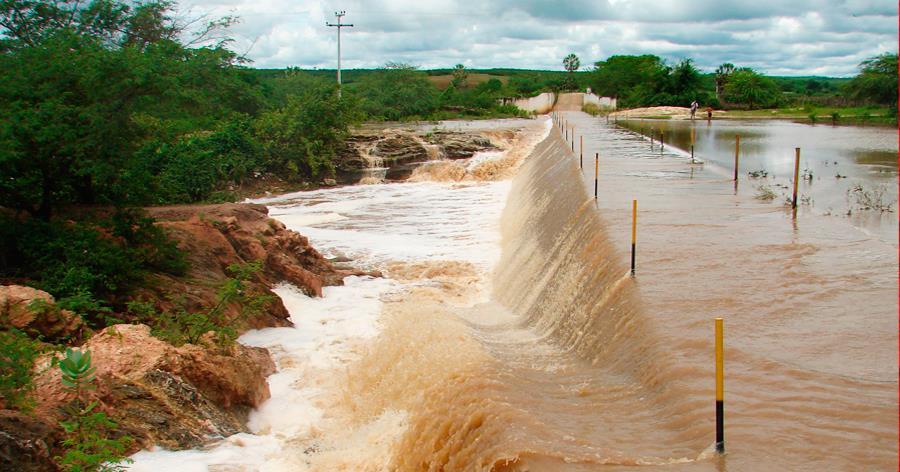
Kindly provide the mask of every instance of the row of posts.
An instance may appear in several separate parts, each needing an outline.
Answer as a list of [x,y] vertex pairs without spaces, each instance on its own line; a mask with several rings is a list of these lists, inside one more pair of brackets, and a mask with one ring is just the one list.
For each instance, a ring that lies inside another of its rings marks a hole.
[[[714,318],[715,351],[715,375],[716,379],[715,400],[716,429],[715,450],[719,453],[724,453],[724,318]],[[568,121],[555,112],[552,118],[560,131],[571,144],[570,148],[573,154],[575,149],[575,124],[569,126]],[[632,202],[631,265],[630,276],[635,277],[636,261],[637,201],[635,198]],[[791,200],[793,209],[797,208],[800,155],[800,148],[795,148],[793,191]],[[740,135],[735,135],[734,174],[733,178],[736,183],[739,177],[740,143]],[[594,194],[594,200],[598,199],[599,153],[595,153]],[[582,134],[579,138],[579,166],[583,171],[584,143]],[[695,163],[694,154],[695,131],[691,129],[691,161]],[[664,145],[665,133],[660,129],[659,138],[661,153]],[[654,139],[652,132],[650,137],[652,148]]]
[[[792,209],[796,209],[798,200],[798,184],[800,177],[799,170],[801,148],[797,147],[795,150],[793,188],[791,201]],[[734,169],[733,180],[736,183],[739,179],[740,141],[740,135],[735,135]],[[690,148],[691,164],[696,163],[695,158],[694,151],[696,136],[696,131],[692,127],[690,141]],[[659,135],[660,153],[664,151],[665,135],[664,131],[659,129]],[[654,134],[651,130],[649,134],[651,150],[654,148]],[[640,127],[640,134],[644,135],[644,128]]]

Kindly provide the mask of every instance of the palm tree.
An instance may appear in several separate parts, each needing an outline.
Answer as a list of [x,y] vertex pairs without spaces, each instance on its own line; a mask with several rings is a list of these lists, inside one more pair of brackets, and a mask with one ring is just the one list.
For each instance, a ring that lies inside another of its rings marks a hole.
[[717,100],[721,103],[723,103],[723,99],[722,94],[723,94],[725,85],[729,77],[735,70],[734,64],[730,63],[723,63],[715,70],[715,92]]
[[571,73],[579,69],[580,65],[580,59],[573,53],[571,53],[565,57],[563,61],[563,64],[566,70]]
[[463,64],[457,64],[454,68],[452,72],[452,79],[451,83],[454,88],[463,88],[467,86],[468,72]]

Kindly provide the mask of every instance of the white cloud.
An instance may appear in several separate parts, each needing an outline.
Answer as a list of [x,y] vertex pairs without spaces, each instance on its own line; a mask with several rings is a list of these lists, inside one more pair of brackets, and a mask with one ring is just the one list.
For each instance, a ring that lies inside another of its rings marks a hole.
[[753,67],[770,74],[847,76],[855,74],[858,63],[870,56],[897,49],[897,4],[887,0],[729,0],[486,0],[479,2],[448,0],[197,0],[182,4],[182,9],[219,16],[233,13],[242,19],[233,29],[236,51],[247,53],[257,67],[334,68],[337,31],[324,25],[335,21],[333,11],[347,10],[343,22],[355,24],[341,33],[345,67],[377,67],[389,61],[402,61],[426,67],[449,67],[460,62],[476,68],[499,67],[562,69],[561,58],[572,51],[581,56],[583,68],[614,54],[657,54],[672,63],[690,56],[699,67],[710,71],[723,61]]

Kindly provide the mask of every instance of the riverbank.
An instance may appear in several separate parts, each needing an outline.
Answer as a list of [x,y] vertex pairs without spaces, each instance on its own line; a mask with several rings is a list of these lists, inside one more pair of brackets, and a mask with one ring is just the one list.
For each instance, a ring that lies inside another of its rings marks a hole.
[[[791,107],[786,108],[751,110],[713,110],[712,119],[781,119],[813,124],[860,125],[887,126],[897,124],[897,115],[888,108],[884,107]],[[690,109],[686,107],[660,106],[618,110],[609,114],[610,119],[646,119],[669,120],[690,120]],[[695,120],[707,120],[707,113],[702,106],[695,114]]]
[[[5,404],[0,412],[0,428],[8,433],[0,437],[0,468],[12,470],[55,470],[57,457],[65,454],[63,421],[73,421],[69,407],[76,395],[60,381],[60,370],[50,362],[65,347],[75,347],[92,352],[95,379],[84,395],[110,420],[117,424],[115,431],[94,430],[95,435],[111,434],[110,438],[131,437],[130,451],[160,445],[175,449],[199,447],[213,439],[247,431],[248,414],[271,396],[267,379],[275,367],[266,348],[245,347],[232,339],[252,329],[291,325],[290,314],[274,290],[285,282],[310,297],[322,297],[324,288],[342,284],[345,277],[381,274],[356,270],[346,264],[334,265],[311,246],[306,238],[268,216],[268,210],[263,205],[243,204],[158,206],[146,210],[185,256],[185,272],[177,274],[162,271],[146,273],[140,283],[119,295],[119,300],[103,300],[105,323],[93,331],[83,315],[58,306],[49,294],[26,286],[0,285],[0,323],[3,331],[14,329],[40,340],[33,348],[45,352],[33,366],[34,378],[25,394],[33,409],[22,409]],[[97,444],[78,443],[77,447],[94,448]],[[10,357],[3,362],[16,362],[18,358]]]

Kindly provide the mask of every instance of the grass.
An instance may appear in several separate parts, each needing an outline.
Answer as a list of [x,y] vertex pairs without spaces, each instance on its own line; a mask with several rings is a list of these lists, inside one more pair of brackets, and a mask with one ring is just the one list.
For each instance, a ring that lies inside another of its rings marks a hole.
[[872,210],[882,212],[892,212],[895,201],[888,199],[888,188],[884,185],[878,185],[873,188],[866,188],[861,184],[854,184],[851,188],[847,190],[847,197],[851,210]]
[[762,201],[771,201],[775,199],[777,195],[771,187],[767,185],[761,185],[756,188],[757,192],[754,197],[755,198]]
[[897,114],[887,107],[864,106],[856,107],[821,107],[799,106],[773,109],[747,110],[730,110],[716,116],[723,118],[746,118],[787,119],[798,120],[806,122],[834,124],[897,124]]

